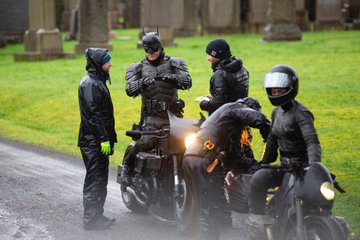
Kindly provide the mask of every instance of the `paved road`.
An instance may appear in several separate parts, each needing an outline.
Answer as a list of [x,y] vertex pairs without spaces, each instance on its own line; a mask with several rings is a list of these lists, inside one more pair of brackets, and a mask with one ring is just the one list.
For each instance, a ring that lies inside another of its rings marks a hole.
[[[108,195],[105,207],[105,215],[116,218],[115,224],[111,229],[104,231],[85,231],[82,227],[82,185],[85,174],[84,166],[81,160],[67,156],[0,139],[0,239],[4,240],[17,239],[43,239],[76,240],[80,239],[93,240],[110,240],[114,239],[137,240],[152,240],[165,239],[179,240],[190,239],[177,232],[174,224],[163,222],[151,215],[138,215],[130,212],[122,203],[118,184],[115,179],[116,171],[111,169],[108,187]],[[221,236],[222,240],[232,239],[245,240],[243,228],[243,215],[234,215],[234,228],[228,230]]]

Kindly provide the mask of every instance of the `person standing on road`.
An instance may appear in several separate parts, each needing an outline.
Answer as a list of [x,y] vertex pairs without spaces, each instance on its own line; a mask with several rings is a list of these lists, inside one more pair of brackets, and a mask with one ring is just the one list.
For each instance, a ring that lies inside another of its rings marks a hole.
[[104,205],[107,194],[109,155],[112,155],[114,151],[114,145],[117,141],[117,135],[115,129],[115,123],[113,110],[113,106],[109,90],[105,82],[110,79],[109,71],[112,65],[110,61],[111,56],[107,49],[99,48],[89,48],[85,50],[85,56],[87,61],[86,66],[87,73],[81,81],[78,90],[78,96],[81,120],[78,138],[78,143],[86,169],[86,174],[83,189],[83,200],[84,212],[83,217],[84,229],[88,230],[109,228],[115,220],[104,216]]

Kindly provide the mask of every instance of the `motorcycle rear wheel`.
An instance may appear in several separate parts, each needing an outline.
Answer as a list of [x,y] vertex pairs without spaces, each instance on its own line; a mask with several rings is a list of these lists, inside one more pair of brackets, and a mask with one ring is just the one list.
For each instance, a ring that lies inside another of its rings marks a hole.
[[148,209],[142,206],[138,203],[133,195],[127,192],[122,190],[120,186],[120,188],[122,197],[122,200],[124,204],[127,208],[133,212],[137,213],[141,213],[143,214],[148,213]]
[[[311,215],[305,219],[306,230],[307,240],[347,240],[346,236],[341,226],[337,220],[333,216],[327,215],[321,216],[315,215]],[[296,232],[295,228],[291,228],[287,233],[284,239],[296,240]]]

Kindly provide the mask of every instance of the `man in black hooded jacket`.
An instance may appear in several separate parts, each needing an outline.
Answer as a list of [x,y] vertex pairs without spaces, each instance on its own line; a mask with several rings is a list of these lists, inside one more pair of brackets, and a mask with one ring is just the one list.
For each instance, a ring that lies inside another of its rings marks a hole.
[[208,111],[209,115],[210,115],[217,109],[224,104],[230,102],[234,102],[239,99],[247,97],[249,89],[249,73],[243,65],[242,60],[231,55],[230,47],[224,39],[219,38],[212,41],[207,45],[206,50],[207,55],[214,73],[213,74],[210,80],[210,94],[209,99],[200,101],[200,108],[205,111]]
[[115,123],[113,111],[113,106],[109,90],[105,81],[110,80],[109,71],[111,67],[110,61],[111,57],[107,49],[95,48],[89,48],[85,50],[85,56],[87,61],[86,66],[87,73],[81,81],[78,90],[78,96],[81,120],[78,138],[78,143],[86,169],[86,174],[83,189],[83,199],[84,213],[83,217],[84,227],[86,230],[99,229],[106,229],[110,227],[116,219],[107,218],[103,215],[104,209],[104,205],[107,193],[109,155],[113,154],[114,143],[118,142],[115,130]]

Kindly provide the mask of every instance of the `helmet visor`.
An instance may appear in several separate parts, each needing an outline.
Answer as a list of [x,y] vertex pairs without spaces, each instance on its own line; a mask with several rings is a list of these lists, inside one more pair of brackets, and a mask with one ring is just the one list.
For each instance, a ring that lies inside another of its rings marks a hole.
[[264,78],[264,88],[290,88],[291,86],[292,80],[289,75],[284,73],[278,72],[275,72],[271,73],[267,73]]

